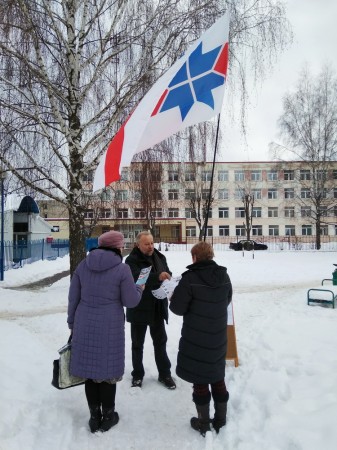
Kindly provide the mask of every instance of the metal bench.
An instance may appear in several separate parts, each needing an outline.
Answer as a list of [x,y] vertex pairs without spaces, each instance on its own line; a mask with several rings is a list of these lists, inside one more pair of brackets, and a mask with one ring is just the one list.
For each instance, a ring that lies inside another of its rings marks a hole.
[[[330,288],[329,289],[324,287],[312,288],[307,291],[307,302],[308,306],[311,303],[327,304],[327,305],[331,304],[334,309],[335,307],[335,302],[337,298],[337,286],[332,285],[328,287]],[[324,281],[329,281],[327,280],[329,279],[326,279],[322,280],[322,286],[324,285]]]

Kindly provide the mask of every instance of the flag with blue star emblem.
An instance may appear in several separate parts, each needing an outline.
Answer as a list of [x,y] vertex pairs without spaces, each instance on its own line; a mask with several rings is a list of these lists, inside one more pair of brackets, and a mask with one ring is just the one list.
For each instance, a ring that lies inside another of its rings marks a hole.
[[96,170],[94,180],[93,190],[97,191],[120,179],[121,168],[129,166],[134,155],[151,147],[187,127],[210,119],[220,113],[223,100],[225,83],[227,75],[228,53],[229,17],[224,15],[196,41],[183,56],[159,79],[144,97],[111,141]]

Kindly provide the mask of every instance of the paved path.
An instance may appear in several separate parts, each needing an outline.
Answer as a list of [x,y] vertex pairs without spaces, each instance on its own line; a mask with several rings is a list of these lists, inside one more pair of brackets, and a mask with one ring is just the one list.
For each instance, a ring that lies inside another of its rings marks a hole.
[[67,270],[56,274],[34,282],[22,285],[15,286],[11,287],[7,287],[4,289],[21,290],[38,290],[45,287],[50,286],[64,277],[69,276],[71,270]]

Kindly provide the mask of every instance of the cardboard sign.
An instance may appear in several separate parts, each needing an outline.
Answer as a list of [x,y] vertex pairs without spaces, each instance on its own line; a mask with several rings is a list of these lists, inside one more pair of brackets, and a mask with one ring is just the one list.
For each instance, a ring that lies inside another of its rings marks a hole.
[[239,364],[237,349],[235,329],[233,309],[233,300],[228,306],[228,310],[227,333],[227,349],[226,360],[234,360],[234,364],[237,368]]

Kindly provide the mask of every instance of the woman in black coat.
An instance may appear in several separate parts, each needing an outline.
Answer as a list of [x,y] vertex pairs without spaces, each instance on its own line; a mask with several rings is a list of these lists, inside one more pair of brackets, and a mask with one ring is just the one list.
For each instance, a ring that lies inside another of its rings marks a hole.
[[[191,426],[203,435],[210,430],[210,422],[218,434],[220,428],[226,424],[227,403],[229,396],[224,382],[227,344],[227,308],[232,298],[232,286],[226,268],[218,265],[213,261],[214,253],[211,245],[205,242],[200,242],[191,249],[193,264],[188,266],[172,296],[170,306],[172,312],[183,317],[183,323],[178,355],[176,372],[179,377],[188,382],[193,383],[193,399],[199,416],[191,418]],[[213,398],[215,411],[214,419],[210,420],[209,413],[211,393]]]

